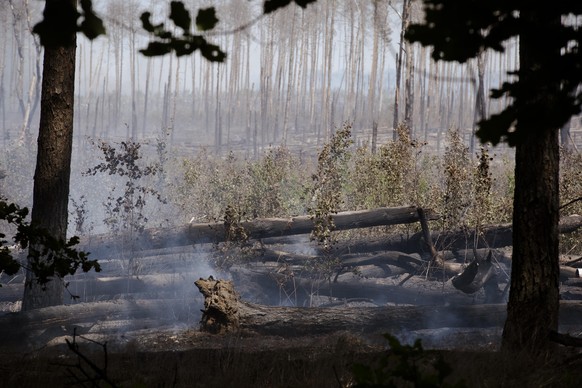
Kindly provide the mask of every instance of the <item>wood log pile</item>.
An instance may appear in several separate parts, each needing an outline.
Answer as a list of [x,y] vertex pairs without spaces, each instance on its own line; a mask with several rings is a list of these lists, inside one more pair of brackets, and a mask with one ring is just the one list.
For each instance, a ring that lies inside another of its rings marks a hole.
[[[147,230],[136,240],[128,240],[127,236],[95,236],[86,240],[81,248],[91,252],[91,257],[101,260],[102,273],[79,274],[68,279],[68,293],[81,297],[70,305],[23,315],[0,317],[0,326],[8,324],[38,333],[50,331],[49,326],[59,326],[69,333],[72,325],[81,325],[87,331],[107,330],[107,320],[131,327],[123,318],[159,321],[159,317],[146,313],[153,308],[169,309],[167,316],[182,319],[189,324],[200,321],[200,307],[203,303],[202,327],[211,332],[224,332],[239,328],[276,335],[328,332],[339,328],[364,332],[403,328],[408,330],[441,327],[461,327],[500,326],[504,318],[511,262],[511,225],[488,226],[477,234],[473,231],[437,232],[429,229],[429,222],[437,216],[414,206],[341,213],[333,216],[337,229],[344,230],[403,224],[413,225],[391,234],[359,234],[339,241],[328,252],[309,239],[313,221],[305,217],[249,221],[241,224],[250,238],[246,245],[255,244],[239,263],[231,263],[225,272],[212,266],[207,258],[233,254],[218,249],[227,237],[223,224],[190,224],[179,228]],[[582,282],[579,271],[582,266],[582,256],[561,258],[562,299],[567,307],[562,310],[565,325],[579,306],[576,300],[582,300]],[[0,303],[15,303],[22,295],[23,280],[15,278],[0,289]],[[572,216],[561,220],[560,231],[570,233],[582,227],[582,217]],[[209,276],[228,277],[231,281],[219,281]],[[98,326],[99,314],[108,316]]]
[[[237,288],[246,299],[269,304],[288,304],[307,306],[364,298],[375,304],[468,304],[478,302],[494,303],[503,302],[506,296],[511,262],[510,255],[511,225],[489,226],[481,230],[477,239],[474,231],[435,232],[429,229],[428,222],[438,217],[428,211],[411,206],[339,213],[333,216],[337,231],[392,225],[413,224],[414,233],[404,232],[382,235],[377,233],[370,237],[361,232],[355,237],[338,241],[331,251],[325,251],[308,237],[314,222],[305,216],[288,219],[263,219],[240,223],[251,241],[260,242],[245,259],[245,263],[229,265],[229,276],[235,281]],[[190,224],[176,228],[160,228],[147,230],[135,240],[128,240],[127,236],[96,235],[84,240],[81,249],[91,252],[91,257],[100,260],[103,272],[83,274],[67,279],[70,293],[81,297],[81,301],[106,300],[129,294],[137,298],[161,298],[192,294],[192,279],[212,273],[218,276],[219,270],[200,274],[198,263],[207,263],[209,258],[223,255],[215,247],[228,236],[222,223],[209,224]],[[582,261],[571,258],[562,262],[561,273],[565,284],[564,297],[570,299],[579,299],[575,281]],[[0,288],[0,302],[15,302],[22,294],[22,277]],[[568,234],[582,225],[582,216],[572,216],[561,219],[560,230]]]

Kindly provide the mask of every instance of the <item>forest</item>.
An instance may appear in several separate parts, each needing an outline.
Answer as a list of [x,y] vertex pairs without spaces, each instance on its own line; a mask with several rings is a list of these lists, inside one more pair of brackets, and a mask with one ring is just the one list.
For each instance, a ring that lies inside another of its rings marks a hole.
[[[223,63],[212,62],[198,54],[149,56],[142,54],[151,38],[138,17],[147,10],[154,21],[168,23],[168,2],[94,0],[92,6],[106,26],[106,34],[93,39],[77,33],[74,69],[74,110],[66,237],[78,236],[78,246],[100,265],[52,280],[63,284],[62,305],[20,311],[26,287],[26,265],[15,273],[0,273],[0,318],[2,354],[31,351],[35,358],[22,361],[34,369],[61,356],[67,364],[26,377],[23,366],[1,360],[13,373],[9,386],[49,381],[81,385],[87,379],[102,386],[157,385],[187,386],[194,378],[218,386],[245,379],[243,386],[351,386],[407,380],[405,359],[423,366],[411,375],[446,385],[461,377],[469,387],[481,382],[535,385],[548,379],[562,387],[577,379],[570,363],[578,351],[562,354],[551,367],[566,371],[559,380],[550,368],[531,373],[535,362],[526,357],[507,362],[507,370],[524,370],[493,377],[496,364],[475,372],[471,366],[498,358],[510,295],[516,243],[514,193],[523,183],[519,155],[512,141],[481,142],[477,132],[483,120],[511,109],[514,100],[507,94],[493,99],[489,91],[517,81],[514,72],[525,60],[517,36],[503,41],[503,50],[486,50],[465,61],[435,61],[433,49],[404,35],[423,22],[429,1],[329,0],[283,2],[273,13],[254,1],[182,2],[190,11],[213,6],[220,21],[203,35],[227,54]],[[33,190],[42,105],[43,45],[33,30],[43,16],[44,1],[10,0],[1,3],[0,110],[1,119],[0,200],[34,209]],[[582,209],[582,118],[576,112],[558,129],[559,161],[557,217],[560,315],[552,341],[572,346],[582,330],[579,319]],[[0,230],[11,255],[26,264],[27,248],[10,244],[15,228],[5,221]],[[562,17],[562,24],[578,31],[580,11]],[[268,374],[250,373],[248,364],[272,362]],[[384,355],[402,363],[373,368]],[[123,363],[133,364],[132,373],[123,375]],[[188,371],[187,363],[200,363],[198,370]],[[100,358],[113,360],[107,370]],[[445,372],[444,359],[455,372]]]

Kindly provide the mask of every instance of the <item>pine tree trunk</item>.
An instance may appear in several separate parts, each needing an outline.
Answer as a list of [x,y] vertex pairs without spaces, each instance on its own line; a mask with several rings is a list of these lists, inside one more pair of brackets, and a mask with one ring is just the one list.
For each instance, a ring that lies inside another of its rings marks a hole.
[[[37,163],[34,180],[33,201],[31,224],[48,230],[55,238],[65,239],[67,230],[69,188],[73,131],[74,91],[76,43],[76,35],[72,34],[67,45],[63,47],[45,47],[41,102],[41,112],[39,129]],[[21,310],[26,310],[62,304],[64,287],[61,279],[54,279],[47,284],[44,292],[31,272],[27,272],[26,283]],[[46,8],[60,6],[54,2],[47,1]],[[76,7],[76,0],[66,0],[72,6]]]
[[403,5],[403,9],[401,17],[402,21],[400,37],[399,50],[396,61],[396,73],[395,96],[394,103],[393,126],[393,139],[396,140],[397,136],[396,128],[398,127],[399,119],[399,112],[400,88],[402,69],[402,58],[405,53],[404,46],[404,34],[408,25],[409,20],[409,16],[411,4],[411,0],[404,0]]
[[541,6],[520,13],[520,17],[524,20],[520,37],[520,97],[524,100],[518,113],[518,133],[522,134],[516,149],[515,185],[513,225],[513,251],[511,285],[508,307],[508,314],[503,333],[502,348],[511,351],[524,351],[535,354],[544,353],[550,348],[549,333],[558,329],[559,289],[559,260],[558,237],[559,203],[559,151],[558,128],[552,128],[546,117],[553,96],[558,96],[560,84],[550,86],[536,73],[537,69],[556,66],[556,58],[560,58],[559,40],[556,36],[560,25],[560,16]]

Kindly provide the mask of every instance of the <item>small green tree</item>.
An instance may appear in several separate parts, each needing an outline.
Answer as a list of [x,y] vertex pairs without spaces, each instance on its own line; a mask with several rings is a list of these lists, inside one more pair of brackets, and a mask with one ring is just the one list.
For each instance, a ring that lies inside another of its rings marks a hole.
[[444,228],[448,229],[462,227],[467,225],[467,215],[471,202],[471,181],[469,178],[471,173],[470,168],[470,159],[468,149],[464,144],[458,130],[450,129],[447,134],[448,145],[447,145],[443,159],[444,181],[443,206],[443,218]]
[[145,211],[148,197],[152,197],[162,203],[166,202],[157,190],[142,183],[144,178],[156,176],[160,166],[156,163],[141,165],[142,156],[140,150],[141,144],[134,142],[119,142],[119,149],[104,141],[98,141],[97,146],[102,153],[104,161],[84,172],[84,176],[92,176],[99,173],[121,178],[123,187],[120,194],[115,186],[112,187],[104,205],[107,217],[104,221],[113,233],[124,231],[141,233],[148,221]]
[[323,246],[326,251],[330,249],[333,241],[332,233],[335,228],[332,215],[341,210],[344,200],[343,196],[345,183],[347,178],[348,164],[351,154],[349,150],[353,142],[351,135],[351,124],[345,123],[342,128],[338,129],[323,147],[318,156],[317,170],[312,176],[312,184],[307,190],[307,195],[309,199],[309,203],[307,211],[313,219],[314,225],[311,237]]

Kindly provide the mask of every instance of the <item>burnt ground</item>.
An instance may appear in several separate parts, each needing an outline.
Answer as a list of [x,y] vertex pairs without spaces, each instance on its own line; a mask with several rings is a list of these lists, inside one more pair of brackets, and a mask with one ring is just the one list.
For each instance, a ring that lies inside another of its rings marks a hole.
[[[387,342],[380,333],[366,334],[341,330],[326,335],[270,336],[249,332],[215,335],[199,332],[198,326],[204,301],[193,285],[195,277],[173,268],[172,273],[141,276],[138,282],[131,283],[135,293],[127,294],[128,282],[124,280],[119,287],[114,287],[118,279],[113,277],[90,279],[76,285],[73,291],[87,297],[70,318],[66,316],[66,307],[36,320],[43,324],[26,329],[17,321],[3,320],[19,309],[15,302],[4,302],[0,319],[0,387],[118,386],[123,387],[349,387],[355,385],[354,364],[376,367],[387,353]],[[582,379],[582,357],[578,350],[562,348],[544,361],[534,361],[514,355],[506,356],[499,352],[501,327],[480,328],[443,328],[392,333],[404,343],[412,344],[419,337],[425,349],[421,354],[431,364],[440,354],[453,371],[446,382],[452,384],[462,380],[467,387],[580,387]],[[462,294],[447,282],[433,282],[417,275],[400,287],[414,292],[420,300],[436,295],[442,303],[482,304],[483,295],[470,296]],[[252,282],[242,281],[236,286],[242,288],[244,299],[260,303],[265,293],[264,288],[253,289]],[[370,283],[392,286],[400,283],[402,278],[366,279],[362,270],[357,279],[360,288],[371,287]],[[2,288],[2,296],[21,295],[21,285],[9,284]],[[565,332],[579,336],[582,331],[581,323],[574,317],[577,326],[565,328]],[[579,295],[579,285],[562,289],[562,296]],[[67,346],[66,341],[74,341],[76,353]],[[434,375],[434,371],[429,369],[420,373]],[[390,367],[397,365],[397,360],[391,359]],[[376,300],[375,305],[387,302]]]
[[[216,335],[200,332],[195,325],[189,326],[182,323],[107,334],[88,334],[75,337],[68,335],[54,338],[44,345],[16,338],[0,345],[0,387],[30,387],[93,386],[86,381],[98,375],[96,386],[143,387],[349,387],[355,384],[353,369],[355,364],[374,366],[387,354],[387,342],[379,335],[362,335],[339,331],[329,335],[296,337],[268,336],[245,332]],[[398,334],[402,342],[412,343],[415,338],[422,338],[425,349],[420,357],[432,363],[440,354],[452,369],[447,383],[463,382],[467,387],[578,387],[582,378],[582,358],[578,351],[561,348],[550,359],[535,362],[515,355],[508,357],[498,351],[501,328],[486,329],[450,329],[428,330]],[[77,350],[77,354],[67,346],[65,340],[74,341],[73,349]],[[434,370],[428,368],[423,374],[435,374]]]

